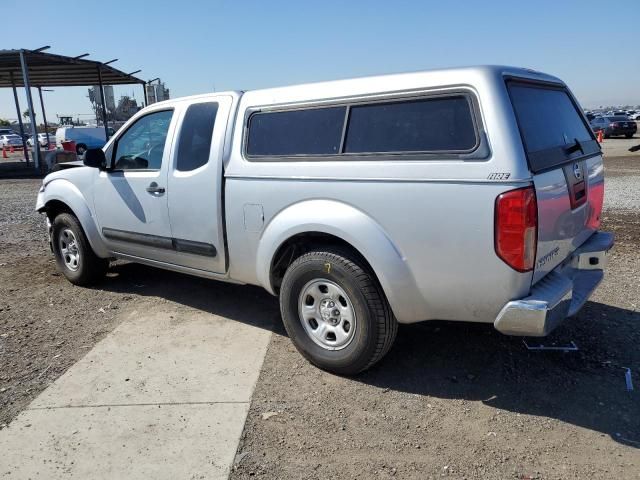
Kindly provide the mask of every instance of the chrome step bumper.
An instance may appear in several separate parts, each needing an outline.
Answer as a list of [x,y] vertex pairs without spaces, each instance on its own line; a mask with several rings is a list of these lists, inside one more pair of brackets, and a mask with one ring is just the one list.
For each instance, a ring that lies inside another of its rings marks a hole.
[[575,251],[572,256],[534,285],[528,297],[508,302],[502,309],[494,322],[494,327],[502,333],[509,335],[532,336],[546,336],[566,318],[574,315],[581,309],[603,278],[607,260],[607,253],[614,244],[614,235],[608,232],[597,232]]

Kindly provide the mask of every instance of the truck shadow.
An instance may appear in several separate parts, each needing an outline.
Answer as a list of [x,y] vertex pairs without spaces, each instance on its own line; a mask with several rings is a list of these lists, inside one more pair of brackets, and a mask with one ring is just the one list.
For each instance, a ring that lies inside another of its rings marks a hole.
[[[578,352],[529,351],[519,337],[507,337],[495,331],[491,325],[447,322],[431,322],[400,326],[397,339],[390,353],[374,368],[352,379],[344,379],[387,389],[444,399],[460,399],[482,402],[491,407],[516,413],[553,418],[607,435],[617,442],[640,449],[640,399],[636,389],[640,387],[640,366],[640,313],[590,301],[579,315],[549,337],[541,340],[545,345],[575,343],[579,348]],[[190,307],[268,330],[286,337],[280,317],[277,299],[258,287],[233,285],[179,274],[130,263],[117,263],[110,268],[110,276],[98,287],[124,294],[163,298]],[[631,367],[636,391],[627,392],[623,367]]]
[[95,288],[121,293],[125,296],[159,297],[179,304],[250,325],[279,333],[283,333],[280,317],[278,300],[263,289],[255,286],[239,285],[200,278],[146,266],[141,264],[117,262],[111,265],[107,278]]

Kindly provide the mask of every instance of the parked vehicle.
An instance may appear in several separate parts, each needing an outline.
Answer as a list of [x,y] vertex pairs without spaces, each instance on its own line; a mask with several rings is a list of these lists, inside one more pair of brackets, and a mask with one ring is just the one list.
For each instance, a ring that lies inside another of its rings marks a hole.
[[6,134],[4,135],[0,135],[0,147],[7,147],[7,148],[11,147],[23,149],[23,145],[22,141],[19,135],[13,134]]
[[73,283],[84,286],[100,280],[113,257],[222,281],[258,285],[279,297],[283,322],[293,343],[307,359],[322,368],[342,374],[355,374],[383,358],[395,339],[397,324],[436,319],[490,323],[507,335],[544,336],[582,307],[603,277],[608,251],[613,245],[613,234],[599,231],[604,189],[604,170],[600,148],[573,95],[560,79],[534,71],[507,67],[477,67],[354,79],[245,92],[228,92],[182,98],[150,105],[131,118],[101,150],[87,150],[83,166],[52,173],[44,179],[36,204],[37,211],[45,214],[58,269]]
[[640,112],[636,112],[636,113],[631,114],[629,118],[636,121],[639,120],[640,120]]
[[591,121],[591,126],[594,132],[603,131],[604,138],[609,138],[612,136],[621,136],[623,135],[627,138],[632,138],[637,131],[637,127],[636,123],[625,116],[609,116],[603,117],[596,118]]
[[[55,135],[53,134],[39,133],[37,134],[39,146],[44,148],[48,148],[49,144],[49,142],[55,142]],[[28,140],[27,139],[27,144],[31,147],[35,146],[34,145],[33,136],[30,136]]]
[[0,128],[0,136],[5,135],[14,135],[16,134],[12,129],[4,128]]
[[101,148],[105,145],[106,141],[105,131],[103,127],[91,127],[69,126],[66,126],[57,128],[55,137],[57,146],[61,148],[62,146],[62,142],[69,141],[74,141],[76,144],[76,151],[78,155],[83,155],[89,148]]

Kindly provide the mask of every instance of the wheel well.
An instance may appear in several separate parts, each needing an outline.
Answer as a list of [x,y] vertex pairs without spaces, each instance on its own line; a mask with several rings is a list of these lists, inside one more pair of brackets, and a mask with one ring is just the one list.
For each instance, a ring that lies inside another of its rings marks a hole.
[[51,200],[45,204],[45,211],[50,221],[52,221],[58,215],[62,213],[68,213],[72,215],[76,216],[70,207],[61,201],[57,200]]
[[368,270],[375,276],[375,274],[371,266],[364,256],[354,247],[351,244],[339,237],[321,232],[306,232],[292,236],[280,245],[273,257],[270,270],[270,280],[275,292],[278,293],[285,273],[290,264],[302,255],[308,252],[319,248],[336,247],[350,254],[354,259],[359,261],[360,265]]

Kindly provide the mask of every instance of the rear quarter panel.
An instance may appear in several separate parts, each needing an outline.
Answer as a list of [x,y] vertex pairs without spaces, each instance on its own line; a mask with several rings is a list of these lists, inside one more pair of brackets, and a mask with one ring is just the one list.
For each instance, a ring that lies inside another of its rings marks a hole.
[[[430,182],[394,182],[364,181],[354,182],[275,180],[245,180],[227,179],[227,203],[228,241],[232,278],[270,288],[257,278],[265,263],[257,260],[264,231],[291,203],[323,199],[355,208],[377,225],[393,245],[408,275],[400,281],[387,282],[385,292],[399,321],[407,323],[431,319],[491,322],[507,300],[527,295],[532,275],[515,272],[494,255],[493,204],[497,195],[515,185],[465,184]],[[334,234],[348,241],[354,236],[363,244],[359,248],[380,276],[393,275],[382,267],[384,259],[365,255],[367,250],[376,251],[376,246],[370,245],[364,231],[358,231],[358,222],[354,221],[350,229],[342,235],[335,229],[334,212],[327,211],[323,223],[316,220],[314,230]],[[243,205],[260,204],[264,207],[265,229],[258,232],[248,232],[243,227]],[[414,292],[412,297],[406,297],[407,290]],[[302,225],[307,219],[302,215],[299,220]]]

